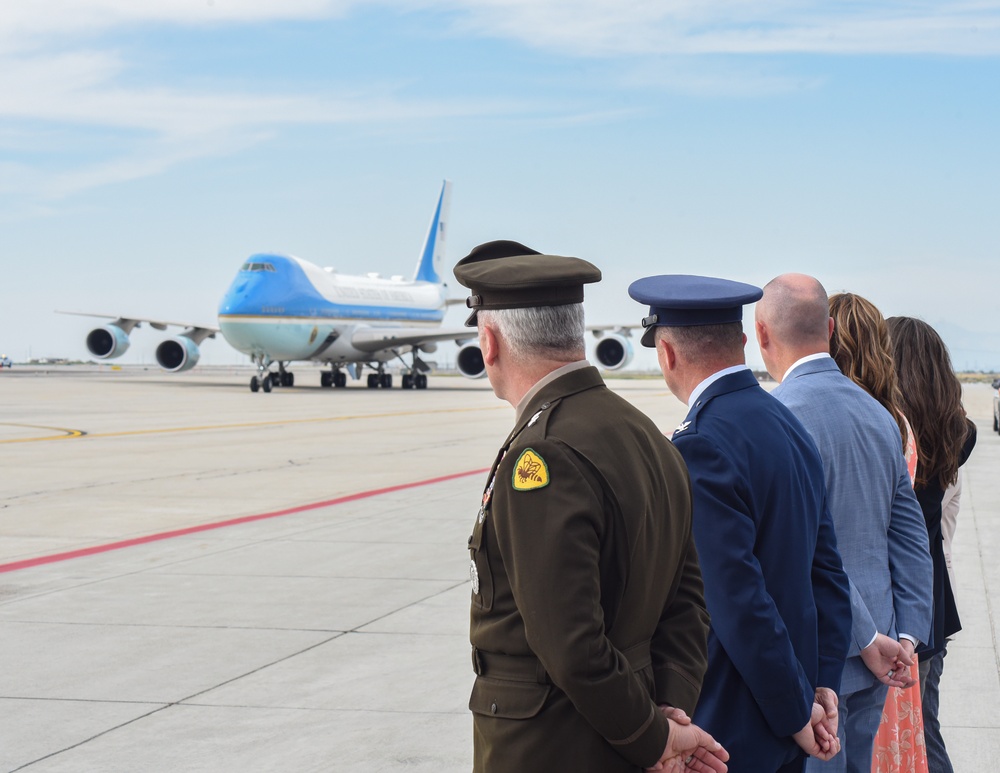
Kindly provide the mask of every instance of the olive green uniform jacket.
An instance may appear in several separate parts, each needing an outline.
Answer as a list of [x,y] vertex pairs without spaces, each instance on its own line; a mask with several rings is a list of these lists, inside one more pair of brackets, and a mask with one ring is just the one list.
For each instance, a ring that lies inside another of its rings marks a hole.
[[470,701],[474,719],[475,770],[486,773],[546,771],[635,771],[656,763],[667,744],[668,726],[656,704],[667,703],[693,714],[705,670],[708,623],[700,571],[692,537],[690,482],[681,456],[650,419],[608,389],[594,367],[562,374],[532,397],[495,462],[470,541],[472,582],[471,639],[476,680]]

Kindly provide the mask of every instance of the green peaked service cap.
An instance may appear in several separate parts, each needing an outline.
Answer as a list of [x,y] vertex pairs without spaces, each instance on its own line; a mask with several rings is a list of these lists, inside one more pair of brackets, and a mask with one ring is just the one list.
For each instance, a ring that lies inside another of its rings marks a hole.
[[482,310],[552,306],[580,303],[584,300],[583,284],[599,282],[602,274],[596,266],[581,258],[542,254],[517,242],[506,240],[498,240],[479,245],[455,265],[454,273],[457,281],[472,291],[465,304],[473,311],[464,324],[471,327],[477,326],[477,311]]

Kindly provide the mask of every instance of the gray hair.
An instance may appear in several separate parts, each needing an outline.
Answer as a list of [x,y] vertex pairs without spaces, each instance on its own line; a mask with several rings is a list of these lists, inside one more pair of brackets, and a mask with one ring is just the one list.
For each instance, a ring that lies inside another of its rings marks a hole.
[[478,310],[477,317],[479,326],[490,325],[506,343],[515,359],[520,361],[543,358],[569,362],[583,357],[585,353],[584,337],[585,327],[583,303],[564,305],[506,309]]

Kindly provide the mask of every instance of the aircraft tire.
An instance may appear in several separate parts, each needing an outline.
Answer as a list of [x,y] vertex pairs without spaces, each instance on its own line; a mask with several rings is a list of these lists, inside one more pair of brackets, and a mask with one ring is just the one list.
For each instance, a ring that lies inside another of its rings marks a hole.
[[347,377],[345,373],[338,371],[333,376],[333,384],[335,387],[342,388],[346,387]]
[[402,380],[401,385],[404,390],[412,389],[414,386],[414,380],[412,374],[402,374]]
[[334,382],[334,378],[335,374],[327,371],[322,371],[320,381],[321,387],[328,388],[332,386]]
[[379,379],[378,374],[369,374],[367,380],[367,388],[377,388],[379,385]]
[[261,386],[264,392],[267,393],[271,392],[272,386],[272,379],[268,377],[264,377]]
[[250,388],[251,392],[255,393],[259,391],[260,385],[259,379],[255,376],[250,379]]
[[415,387],[418,389],[427,389],[427,376],[421,373],[415,375]]
[[286,372],[280,375],[281,386],[288,387],[294,387],[294,374],[290,372]]
[[382,375],[380,381],[380,387],[388,389],[392,387],[392,374],[386,373]]

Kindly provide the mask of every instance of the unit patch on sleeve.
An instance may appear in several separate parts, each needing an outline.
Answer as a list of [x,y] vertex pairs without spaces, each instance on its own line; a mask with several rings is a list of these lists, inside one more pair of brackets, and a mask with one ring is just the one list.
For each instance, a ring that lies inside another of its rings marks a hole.
[[542,488],[548,485],[550,481],[548,468],[544,460],[531,448],[524,450],[516,462],[512,478],[513,488],[518,491],[528,491]]

